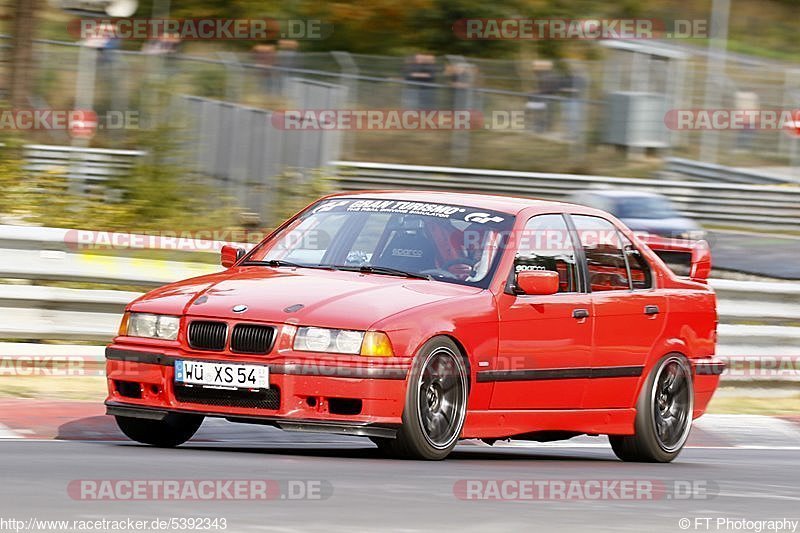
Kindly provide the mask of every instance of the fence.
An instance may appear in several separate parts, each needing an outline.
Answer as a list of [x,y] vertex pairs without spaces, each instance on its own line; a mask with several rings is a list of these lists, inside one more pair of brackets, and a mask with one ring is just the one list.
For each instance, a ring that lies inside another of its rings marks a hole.
[[[274,187],[274,177],[288,168],[314,169],[323,167],[340,156],[340,132],[329,130],[308,130],[292,131],[274,127],[272,111],[194,96],[183,96],[176,99],[176,106],[187,125],[187,130],[196,133],[188,135],[189,167],[216,180],[217,189],[225,191],[238,201],[239,206],[249,212],[258,214],[262,220],[269,220],[268,214],[274,206],[271,191]],[[297,78],[288,81],[290,91],[299,108],[320,109],[335,109],[340,107],[344,90],[341,86]]]
[[[408,58],[342,53],[293,53],[290,59],[275,64],[248,53],[226,53],[208,57],[181,55],[162,57],[131,51],[108,51],[97,62],[95,108],[101,116],[105,110],[133,109],[151,113],[157,87],[168,87],[172,93],[221,100],[262,109],[278,109],[299,105],[290,79],[297,78],[344,86],[348,93],[341,105],[359,109],[421,107],[476,109],[487,117],[514,111],[526,114],[524,130],[484,129],[472,132],[344,131],[342,158],[432,164],[449,163],[455,165],[565,172],[580,168],[628,164],[625,157],[593,148],[609,141],[609,130],[616,125],[608,116],[610,96],[638,92],[656,101],[656,109],[707,107],[705,99],[707,61],[704,55],[654,42],[635,49],[607,48],[596,52],[596,60],[570,60],[554,65],[530,60],[493,60],[450,56],[434,58],[431,83],[410,82]],[[643,124],[668,139],[662,154],[697,159],[700,145],[713,136],[716,155],[725,154],[725,162],[742,166],[793,165],[800,161],[798,141],[779,131],[666,131],[657,114],[649,113]],[[795,66],[753,61],[731,56],[723,79],[715,80],[720,108],[735,108],[740,94],[752,94],[759,109],[800,107]],[[80,47],[75,43],[37,41],[35,50],[40,66],[31,102],[35,107],[69,108],[75,104],[75,94],[62,89],[74,85]],[[96,145],[130,146],[136,139],[107,132],[97,136]],[[40,142],[65,143],[64,133],[44,132]]]

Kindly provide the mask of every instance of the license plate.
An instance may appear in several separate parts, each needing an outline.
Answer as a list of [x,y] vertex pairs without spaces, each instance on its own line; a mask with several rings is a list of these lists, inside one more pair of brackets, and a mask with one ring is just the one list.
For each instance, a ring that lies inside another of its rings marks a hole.
[[259,389],[269,389],[269,367],[260,365],[247,365],[176,360],[175,365],[175,383],[214,387]]

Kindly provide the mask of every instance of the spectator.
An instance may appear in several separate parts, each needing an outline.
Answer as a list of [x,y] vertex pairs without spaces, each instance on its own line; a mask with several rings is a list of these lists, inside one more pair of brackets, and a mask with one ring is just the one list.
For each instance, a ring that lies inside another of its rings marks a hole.
[[560,78],[554,70],[552,60],[533,60],[532,67],[535,79],[535,89],[529,98],[526,108],[531,116],[529,122],[537,133],[550,132],[552,125],[556,100],[556,96],[561,84]]
[[460,61],[455,63],[450,63],[446,68],[444,74],[450,85],[452,97],[451,104],[451,109],[468,109],[472,108],[471,88],[474,86],[476,75],[476,68],[472,65],[464,61]]
[[169,56],[177,53],[181,40],[179,35],[165,33],[162,34],[156,39],[145,42],[142,48],[142,52],[149,55],[156,55]]
[[560,94],[563,98],[561,105],[561,113],[562,121],[565,130],[564,135],[568,140],[575,141],[579,141],[585,117],[584,114],[584,93],[586,85],[584,78],[579,75],[570,72],[565,65],[561,83]]
[[253,47],[252,51],[253,61],[262,71],[262,86],[265,91],[270,92],[276,92],[278,86],[276,73],[273,68],[276,60],[276,49],[275,45],[269,44],[260,44]]
[[278,41],[276,57],[276,66],[279,68],[278,73],[278,88],[282,91],[286,87],[287,81],[292,76],[292,69],[298,68],[298,52],[299,44],[297,40],[282,39]]
[[[757,93],[749,91],[737,91],[734,96],[735,106],[736,110],[746,111],[752,113],[756,113],[759,108],[759,98]],[[752,151],[755,135],[756,133],[749,120],[744,123],[741,130],[737,133],[736,150],[749,152]]]
[[433,55],[425,54],[415,54],[411,60],[406,62],[404,78],[407,82],[413,82],[406,85],[405,89],[406,101],[406,107],[420,109],[431,109],[435,108],[435,88],[432,84],[436,83],[436,70],[435,59]]

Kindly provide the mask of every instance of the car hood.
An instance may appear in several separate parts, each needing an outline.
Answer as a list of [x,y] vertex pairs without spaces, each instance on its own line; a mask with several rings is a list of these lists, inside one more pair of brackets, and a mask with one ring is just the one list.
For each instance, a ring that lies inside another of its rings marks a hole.
[[[208,317],[321,326],[349,329],[367,329],[374,323],[404,310],[452,298],[479,293],[481,289],[448,283],[351,272],[259,267],[240,267],[221,273],[198,277],[164,286],[144,295],[131,304],[130,311]],[[235,306],[248,306],[246,311],[237,313],[232,310]]]

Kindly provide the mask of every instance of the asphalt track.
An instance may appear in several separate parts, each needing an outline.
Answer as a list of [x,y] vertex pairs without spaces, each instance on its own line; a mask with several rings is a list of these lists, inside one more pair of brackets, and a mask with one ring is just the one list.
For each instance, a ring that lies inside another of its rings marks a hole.
[[[266,443],[235,439],[228,443],[194,440],[177,449],[157,449],[122,441],[0,440],[0,518],[81,519],[142,519],[181,517],[227,518],[228,531],[524,531],[666,531],[756,531],[717,524],[716,519],[800,520],[800,446],[762,447],[694,447],[685,450],[675,463],[664,465],[621,463],[601,440],[530,447],[459,446],[449,459],[437,463],[382,459],[369,441],[354,438],[284,433],[272,430]],[[328,489],[322,498],[291,500],[277,498],[265,501],[85,501],[68,495],[69,482],[83,479],[228,479],[321,480]],[[463,500],[453,488],[465,480],[495,480],[645,480],[661,487],[686,486],[687,480],[707,489],[679,497],[667,490],[653,499],[548,500],[532,501]]]
[[800,237],[749,233],[741,233],[729,231],[709,231],[708,240],[711,246],[713,262],[716,268],[749,274],[780,279],[795,280],[800,279]]

